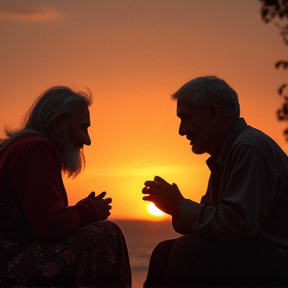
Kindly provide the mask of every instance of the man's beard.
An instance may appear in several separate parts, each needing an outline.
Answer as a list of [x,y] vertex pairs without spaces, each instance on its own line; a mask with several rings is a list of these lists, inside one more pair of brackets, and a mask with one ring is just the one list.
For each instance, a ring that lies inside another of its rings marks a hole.
[[67,174],[68,178],[72,176],[72,178],[75,178],[82,170],[82,169],[85,165],[85,157],[83,152],[83,148],[78,148],[74,146],[72,142],[71,144],[64,135],[60,145],[59,150],[62,162],[62,168],[63,172]]

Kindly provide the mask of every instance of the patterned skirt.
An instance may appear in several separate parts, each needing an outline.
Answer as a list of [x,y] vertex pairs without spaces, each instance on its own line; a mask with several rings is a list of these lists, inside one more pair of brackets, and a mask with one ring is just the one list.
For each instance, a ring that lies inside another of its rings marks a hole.
[[0,287],[11,287],[15,285],[32,287],[35,286],[45,287],[54,286],[77,287],[85,286],[100,287],[131,287],[131,272],[126,242],[121,230],[116,224],[107,220],[92,223],[84,227],[68,238],[58,243],[49,243],[37,241],[22,253],[10,261],[2,276]]

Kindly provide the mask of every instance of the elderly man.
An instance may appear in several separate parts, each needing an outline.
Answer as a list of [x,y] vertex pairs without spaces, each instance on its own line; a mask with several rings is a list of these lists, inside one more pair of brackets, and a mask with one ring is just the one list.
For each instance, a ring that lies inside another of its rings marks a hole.
[[68,206],[67,196],[62,179],[61,171],[73,177],[80,173],[85,162],[82,150],[83,146],[91,144],[88,129],[90,125],[89,107],[92,103],[92,97],[91,93],[76,92],[68,87],[57,86],[49,89],[40,96],[28,112],[24,121],[23,128],[16,132],[6,131],[7,138],[2,140],[0,151],[0,237],[1,244],[0,263],[0,286],[10,287],[14,285],[27,286],[52,286],[57,285],[68,287],[90,286],[103,287],[129,287],[131,283],[131,274],[126,243],[122,233],[117,225],[107,220],[110,214],[112,198],[105,198],[106,191],[97,195],[93,192],[73,206]]
[[160,287],[187,286],[192,287],[204,285],[213,286],[225,285],[229,287],[240,285],[247,287],[259,286],[263,287],[287,284],[288,270],[288,165],[287,156],[273,140],[262,132],[247,125],[244,119],[240,118],[240,111],[237,94],[225,81],[214,76],[207,76],[193,79],[180,88],[172,97],[177,100],[177,115],[180,119],[179,134],[189,139],[193,154],[209,153],[210,157],[206,162],[211,172],[206,193],[199,203],[184,198],[175,183],[171,185],[157,175],[153,181],[146,181],[142,191],[144,200],[154,202],[157,207],[171,216],[174,230],[183,235],[177,239],[163,241],[157,245],[151,256],[145,287]]

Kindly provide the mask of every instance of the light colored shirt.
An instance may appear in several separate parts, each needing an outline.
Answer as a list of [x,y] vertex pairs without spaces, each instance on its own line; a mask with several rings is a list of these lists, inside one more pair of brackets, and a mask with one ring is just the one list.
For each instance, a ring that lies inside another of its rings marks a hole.
[[253,238],[260,243],[271,244],[288,253],[288,161],[287,156],[274,140],[262,132],[247,125],[244,119],[240,118],[233,125],[224,142],[218,159],[208,158],[207,164],[211,171],[206,194],[202,198],[200,203],[185,199],[182,205],[178,216],[173,217],[173,227],[179,234],[190,234],[194,233],[212,239],[223,241],[232,241]]

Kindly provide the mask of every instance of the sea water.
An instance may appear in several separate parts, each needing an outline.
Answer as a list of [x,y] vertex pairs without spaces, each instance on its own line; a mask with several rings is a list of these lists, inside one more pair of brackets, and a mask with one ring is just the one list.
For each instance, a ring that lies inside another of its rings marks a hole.
[[114,222],[120,227],[125,237],[127,245],[129,255],[132,274],[132,288],[138,288],[142,287],[147,275],[148,267],[151,254],[155,246],[160,242],[164,240],[175,238],[179,237],[181,235],[174,231],[171,222],[167,221],[145,221],[123,220],[111,220]]

